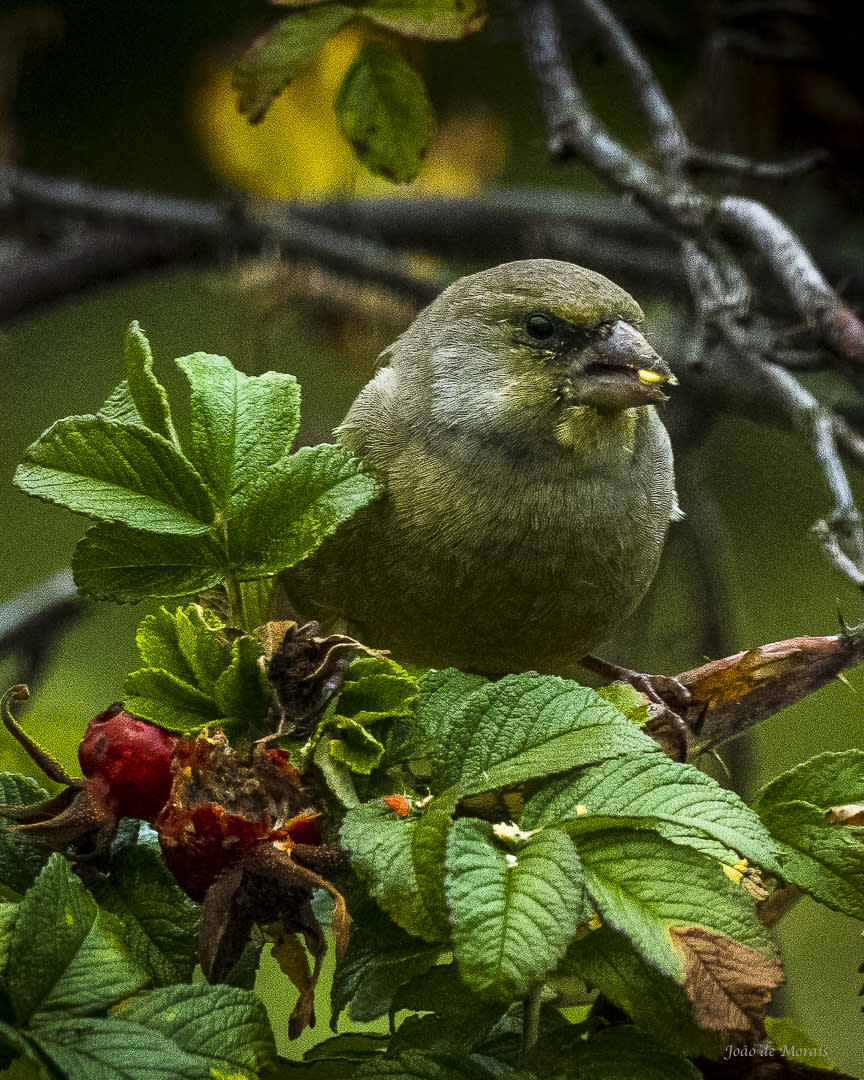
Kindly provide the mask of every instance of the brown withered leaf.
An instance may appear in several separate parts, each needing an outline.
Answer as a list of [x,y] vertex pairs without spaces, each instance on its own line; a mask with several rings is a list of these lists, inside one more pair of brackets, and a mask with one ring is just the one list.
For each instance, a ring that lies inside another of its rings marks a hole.
[[690,732],[688,761],[740,734],[760,720],[799,700],[835,679],[845,670],[864,660],[864,625],[844,629],[840,634],[825,637],[803,636],[770,643],[710,662],[678,675],[676,680],[691,694],[686,707],[680,714]]
[[827,812],[826,817],[828,822],[850,826],[864,825],[864,805],[858,804],[849,804],[847,805],[833,807]]
[[727,936],[711,932],[701,927],[670,927],[670,937],[682,960],[684,973],[683,987],[692,1004],[693,1019],[701,1027],[718,1031],[737,1030],[761,1033],[770,992],[782,981],[782,972],[779,962]]
[[298,991],[299,995],[289,1020],[289,1038],[296,1038],[304,1030],[315,1026],[314,997],[322,963],[326,950],[320,947],[313,953],[314,965],[310,971],[309,955],[303,938],[298,934],[287,933],[280,923],[262,928],[265,937],[273,942],[271,953],[281,969]]
[[[239,960],[254,924],[266,927],[265,935],[280,948],[274,950],[274,956],[300,993],[289,1023],[289,1037],[293,1039],[315,1024],[314,993],[327,947],[326,940],[311,906],[312,892],[319,887],[325,889],[334,900],[333,923],[337,957],[341,955],[347,944],[349,920],[344,898],[330,883],[294,859],[291,844],[278,842],[257,847],[240,862],[226,869],[208,889],[202,907],[199,940],[199,957],[205,977],[212,983],[224,981]],[[302,951],[301,941],[314,960],[313,970],[298,962],[297,950]]]
[[269,663],[269,677],[272,689],[271,721],[280,733],[302,737],[312,732],[330,701],[340,691],[346,668],[358,651],[373,656],[380,655],[349,636],[339,635],[321,636],[319,624],[313,621],[301,625],[293,621],[270,622],[255,631]]

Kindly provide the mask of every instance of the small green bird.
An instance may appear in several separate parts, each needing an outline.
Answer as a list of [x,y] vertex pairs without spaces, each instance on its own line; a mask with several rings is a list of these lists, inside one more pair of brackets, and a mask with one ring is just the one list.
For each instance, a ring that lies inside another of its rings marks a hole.
[[311,558],[282,575],[287,594],[299,613],[331,626],[338,621],[367,645],[391,650],[396,658],[422,666],[447,667],[492,674],[529,670],[566,675],[636,607],[654,577],[670,520],[678,516],[670,441],[654,405],[667,399],[660,388],[677,380],[639,331],[643,311],[626,292],[598,273],[558,261],[539,259],[507,263],[460,279],[444,291],[381,356],[381,364],[335,433],[383,483],[383,493],[330,536]]

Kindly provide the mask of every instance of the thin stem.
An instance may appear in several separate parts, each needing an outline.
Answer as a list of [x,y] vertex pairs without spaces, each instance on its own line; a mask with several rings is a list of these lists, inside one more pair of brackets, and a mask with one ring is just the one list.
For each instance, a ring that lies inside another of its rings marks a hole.
[[539,1039],[541,1000],[543,983],[539,982],[533,987],[524,1003],[524,1013],[521,1052],[522,1059],[533,1050]]
[[229,625],[245,631],[250,629],[247,625],[242,591],[239,579],[234,573],[227,573],[225,577],[225,585],[229,607],[228,618]]
[[9,689],[0,700],[0,713],[4,725],[9,732],[24,749],[28,755],[40,768],[45,775],[55,782],[69,786],[76,782],[68,775],[58,761],[24,732],[18,724],[12,710],[12,702],[19,703],[29,699],[29,688],[23,684],[18,684]]

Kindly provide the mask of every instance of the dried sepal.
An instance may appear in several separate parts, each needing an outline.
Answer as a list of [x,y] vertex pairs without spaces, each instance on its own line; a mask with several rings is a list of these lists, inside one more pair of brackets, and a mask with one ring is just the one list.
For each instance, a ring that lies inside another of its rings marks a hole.
[[292,621],[270,622],[254,632],[262,645],[272,690],[271,722],[278,733],[305,737],[313,731],[329,703],[340,692],[346,668],[358,651],[373,657],[382,654],[345,635],[321,636],[319,624],[313,621],[301,625]]

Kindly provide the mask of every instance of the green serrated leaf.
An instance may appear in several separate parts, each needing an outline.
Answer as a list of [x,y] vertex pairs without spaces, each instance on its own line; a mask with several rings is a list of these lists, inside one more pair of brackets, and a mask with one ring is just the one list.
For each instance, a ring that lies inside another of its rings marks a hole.
[[166,391],[153,374],[153,357],[149,342],[137,321],[133,321],[127,329],[125,341],[126,384],[137,414],[148,428],[178,446]]
[[304,1055],[305,1061],[340,1060],[361,1062],[386,1050],[389,1042],[388,1036],[361,1032],[348,1032],[322,1041],[311,1047]]
[[386,717],[403,718],[413,715],[418,693],[417,682],[404,668],[388,657],[357,657],[347,668],[337,707],[337,716],[350,717],[365,726],[369,726]]
[[415,876],[412,849],[412,837],[416,822],[416,818],[397,818],[392,809],[379,799],[351,810],[345,815],[340,832],[341,843],[351,854],[352,866],[366,883],[371,894],[398,925],[410,933],[431,942],[439,940],[433,915],[426,907]]
[[113,421],[97,416],[80,416],[58,421],[26,450],[14,482],[27,493],[92,517],[120,521],[132,527],[150,531],[194,535],[208,532],[216,514],[209,492],[186,458],[168,440],[134,423]]
[[[7,832],[5,826],[14,823],[0,816],[0,882],[18,893],[24,893],[39,873],[47,858],[43,851],[12,833]],[[33,805],[40,803],[49,798],[48,793],[30,776],[5,772],[0,775],[0,806]]]
[[417,683],[406,670],[387,657],[360,657],[349,664],[335,711],[320,724],[315,738],[329,738],[329,755],[349,767],[353,772],[368,775],[379,765],[385,753],[385,744],[368,729],[378,724],[378,733],[385,737],[387,733],[381,731],[385,721],[407,720],[412,716],[417,696]]
[[253,992],[234,987],[197,983],[165,987],[141,996],[125,1005],[117,1015],[125,1022],[162,1036],[183,1051],[202,1061],[208,1076],[234,1080],[257,1080],[260,1072],[276,1061],[275,1045],[264,1005]]
[[[590,987],[598,989],[607,999],[630,1015],[636,1025],[654,1036],[671,1051],[692,1056],[717,1057],[725,1043],[725,1035],[698,1027],[691,1017],[691,1005],[683,989],[644,960],[628,939],[608,926],[603,926],[572,943],[560,974],[578,974]],[[559,986],[554,977],[550,981],[554,989]]]
[[561,959],[578,926],[592,915],[574,845],[563,831],[552,829],[540,831],[512,848],[495,840],[490,823],[463,817],[453,822],[448,839],[445,869],[445,890],[451,915],[453,948],[463,980],[476,991],[505,1000],[525,997]]
[[9,965],[9,952],[13,936],[18,913],[18,903],[11,899],[0,903],[0,1004],[3,1008],[0,1012],[0,1017],[5,1016],[12,1018],[12,1012],[6,991],[6,984]]
[[562,1041],[567,1050],[563,1054],[554,1037],[548,1046],[540,1046],[537,1051],[526,1059],[528,1069],[538,1069],[538,1075],[549,1075],[540,1071],[547,1060],[552,1063],[562,1059],[567,1061],[568,1074],[583,1080],[701,1080],[702,1074],[692,1062],[669,1051],[667,1047],[645,1034],[625,1025],[616,1025],[590,1033],[588,1039],[571,1039],[566,1031],[562,1032]]
[[384,745],[377,739],[361,724],[351,718],[338,716],[326,724],[331,736],[328,745],[330,756],[347,766],[353,772],[364,775],[369,775],[381,761],[385,750]]
[[840,752],[824,752],[788,770],[764,786],[753,799],[754,809],[761,814],[764,808],[788,802],[804,802],[827,809],[834,806],[855,803],[864,803],[864,750],[853,749]]
[[597,694],[614,704],[631,722],[643,727],[649,718],[647,697],[629,684],[617,682],[597,689]]
[[864,750],[822,753],[775,778],[756,795],[753,804],[769,832],[780,847],[780,873],[827,906],[856,918],[864,918],[864,834],[861,829],[830,820],[827,814],[833,807],[864,802]]
[[417,73],[400,55],[377,43],[371,42],[363,46],[354,58],[345,75],[336,96],[335,107],[341,133],[362,163],[372,172],[396,183],[408,183],[417,177],[431,141],[434,130],[434,118],[423,81]]
[[192,535],[146,532],[115,522],[100,522],[90,527],[76,546],[72,560],[75,583],[80,591],[94,598],[122,603],[134,603],[152,597],[175,597],[192,595],[219,584],[224,578],[224,559],[219,549],[206,534]]
[[283,19],[252,44],[234,70],[234,88],[238,95],[238,109],[254,124],[263,119],[272,102],[318,51],[327,39],[337,31],[356,14],[351,7],[330,3],[297,12]]
[[77,950],[69,956],[67,964],[38,1006],[38,1012],[31,1023],[38,1023],[38,1014],[65,1012],[70,1015],[85,1016],[100,1012],[116,1002],[134,994],[150,983],[149,974],[130,957],[122,922],[110,912],[100,910]]
[[127,678],[125,684],[125,704],[128,711],[157,723],[171,730],[191,734],[206,726],[218,724],[223,714],[212,698],[198,689],[164,669],[146,668],[132,672]]
[[193,670],[180,647],[177,623],[173,612],[162,605],[155,613],[148,616],[139,624],[136,633],[136,645],[143,668],[151,668],[164,669],[183,681],[192,684],[194,680]]
[[218,505],[229,519],[243,503],[248,493],[260,480],[263,473],[289,453],[300,423],[300,388],[294,376],[270,371],[256,377],[250,377],[236,370],[228,358],[202,353],[196,353],[176,361],[191,385],[191,435],[190,460],[208,485]]
[[640,754],[611,759],[552,780],[526,803],[520,824],[525,829],[559,824],[577,817],[581,805],[591,814],[652,818],[652,828],[677,843],[685,844],[725,862],[734,863],[741,854],[769,869],[777,871],[776,846],[756,814],[732,791],[723,788],[714,780],[691,765],[675,762],[662,755],[646,757]]
[[148,973],[157,987],[190,981],[198,958],[198,906],[180,890],[162,858],[158,845],[139,843],[127,847],[118,852],[111,861],[110,878],[98,888],[96,895],[101,906],[119,917],[124,925],[130,952],[135,962]]
[[457,40],[482,28],[486,18],[486,9],[483,0],[372,0],[359,8],[359,12],[373,21],[403,35],[438,41]]
[[210,697],[214,697],[218,680],[227,671],[232,659],[232,649],[218,637],[209,624],[203,608],[197,605],[189,605],[175,611],[173,616],[177,633],[177,643],[192,673],[195,686]]
[[229,527],[229,541],[232,560],[242,568],[245,576],[270,574],[293,565],[312,553],[324,539],[378,493],[378,483],[364,470],[361,461],[342,447],[327,444],[304,447],[272,468],[249,497]]
[[159,1032],[112,1017],[77,1018],[59,1015],[42,1017],[29,1034],[32,1040],[68,1080],[195,1080],[212,1080],[207,1063],[183,1050]]
[[420,705],[417,721],[437,749],[433,765],[436,786],[441,789],[456,785],[463,796],[556,773],[627,754],[650,756],[660,753],[655,743],[624,718],[620,711],[591,690],[566,679],[532,673],[509,675],[491,684],[452,670],[425,675],[420,681]]
[[761,814],[763,822],[780,848],[780,872],[785,879],[794,883],[826,906],[855,918],[864,919],[864,838],[861,830],[827,821],[824,809],[800,801],[768,806],[763,804]]
[[[428,1031],[423,1037],[431,1040],[426,1044],[429,1049],[454,1051],[467,1054],[490,1030],[499,1020],[507,1004],[485,1000],[472,991],[460,977],[458,963],[437,965],[416,976],[400,988],[394,997],[392,1011],[434,1012],[441,1022],[436,1029]],[[399,1039],[391,1041],[392,1053],[407,1047]],[[398,1034],[411,1036],[403,1023]]]
[[352,909],[353,922],[351,934],[346,952],[337,962],[331,993],[332,1018],[331,1024],[334,1028],[343,1009],[348,1008],[349,1019],[358,1022],[369,1022],[386,1014],[399,987],[413,977],[427,970],[434,964],[441,946],[431,946],[407,933],[390,921],[380,919],[380,908],[374,907],[369,923],[364,923],[361,912]]
[[768,934],[757,918],[752,897],[730,880],[719,863],[692,849],[678,845],[654,833],[615,828],[598,832],[572,833],[589,892],[603,920],[627,936],[645,958],[664,973],[679,981],[681,977],[680,962],[668,935],[669,926],[700,926],[765,952],[772,948]]
[[0,1020],[0,1069],[5,1070],[2,1074],[5,1080],[56,1080],[56,1074],[53,1069],[23,1033]]
[[444,874],[445,856],[449,834],[459,797],[458,789],[451,788],[434,799],[425,806],[416,822],[412,839],[412,861],[418,887],[435,933],[443,939],[449,933],[449,914],[445,897]]
[[127,708],[166,727],[191,734],[206,726],[217,724],[227,730],[240,729],[239,733],[252,739],[264,733],[270,704],[270,687],[261,662],[261,647],[258,640],[244,634],[228,643],[217,633],[212,612],[193,603],[172,613],[164,608],[142,622],[136,638],[142,661],[163,666],[148,666],[130,674],[125,685]]
[[214,697],[217,705],[226,717],[236,718],[244,728],[256,730],[265,726],[270,704],[271,691],[267,675],[261,664],[261,644],[254,638],[244,635],[234,640],[231,647],[230,664],[217,680],[214,691]]
[[127,381],[124,379],[112,392],[98,411],[96,415],[107,420],[140,425],[138,426],[146,427],[136,407]]
[[86,892],[67,861],[60,854],[54,854],[18,905],[9,944],[9,966],[5,980],[18,1023],[24,1024],[38,1011],[62,1010],[79,1016],[102,1010],[144,986],[148,980],[146,973],[130,961],[122,936],[119,921],[105,912],[100,912],[91,895]]
[[[404,1050],[396,1055],[371,1059],[358,1067],[350,1074],[353,1080],[489,1080],[490,1072],[463,1055],[426,1053],[418,1050]],[[531,1080],[519,1074],[505,1074],[513,1076],[513,1080]],[[506,1075],[499,1072],[500,1077]]]

